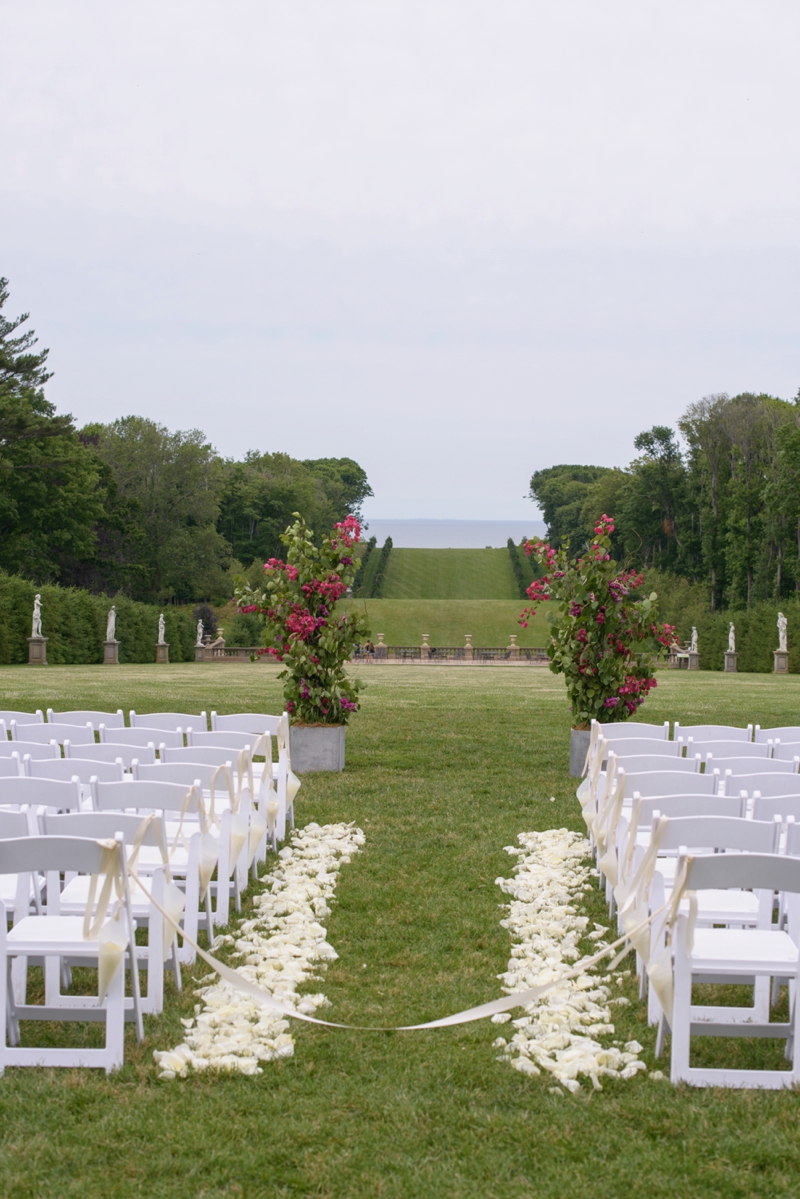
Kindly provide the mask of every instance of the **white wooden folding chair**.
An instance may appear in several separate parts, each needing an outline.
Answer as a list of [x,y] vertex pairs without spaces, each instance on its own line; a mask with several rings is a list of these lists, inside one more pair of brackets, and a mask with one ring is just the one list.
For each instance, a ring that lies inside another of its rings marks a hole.
[[638,737],[634,738],[628,738],[622,737],[611,739],[603,737],[608,749],[612,749],[619,758],[626,756],[636,756],[660,758],[666,757],[675,759],[682,758],[684,746],[682,742],[667,741],[663,739]]
[[726,793],[732,790],[737,793],[744,789],[750,794],[757,789],[769,794],[769,788],[777,787],[787,794],[792,793],[796,787],[800,786],[800,774],[789,769],[791,764],[770,759],[755,761],[749,759],[729,760],[707,763],[706,771],[711,765],[720,774],[720,787],[725,789]]
[[81,811],[81,787],[78,779],[65,780],[38,778],[20,776],[15,778],[0,778],[0,805],[11,808],[25,806],[33,808],[41,807],[56,811]]
[[91,710],[80,710],[60,712],[56,712],[51,708],[47,708],[47,723],[55,723],[84,726],[87,722],[97,729],[102,722],[108,728],[116,727],[120,728],[124,727],[124,717],[123,710],[119,709],[115,712],[110,712]]
[[58,743],[54,740],[47,743],[41,743],[25,741],[10,741],[0,739],[0,757],[23,756],[29,756],[33,759],[53,759],[62,757]]
[[53,779],[70,781],[75,778],[79,780],[83,806],[87,806],[86,801],[91,801],[90,783],[93,776],[105,781],[122,781],[124,777],[123,764],[120,759],[107,763],[77,758],[33,760],[26,754],[22,763],[22,772],[26,777]]
[[[176,931],[171,927],[165,927],[165,921],[151,901],[150,896],[177,919],[182,912],[185,898],[182,894],[179,904],[167,903],[168,857],[163,817],[148,818],[120,812],[82,812],[56,815],[44,814],[40,820],[42,833],[51,836],[90,837],[96,839],[112,838],[120,831],[124,835],[129,874],[133,879],[143,875],[148,894],[135,884],[131,888],[131,910],[137,928],[147,928],[148,944],[135,946],[138,969],[147,973],[147,991],[140,993],[141,1011],[145,1014],[158,1014],[163,1010],[164,992],[164,961],[171,959],[176,989],[181,990],[182,984]],[[63,915],[83,915],[89,898],[90,878],[84,873],[65,878],[60,898],[60,910]],[[141,847],[155,850],[147,863],[140,865]],[[132,1019],[133,999],[126,999],[126,1015]],[[71,1003],[71,997],[60,996],[55,1002]],[[152,859],[160,855],[162,866],[153,866]]]
[[709,740],[731,740],[739,742],[751,742],[753,738],[753,724],[744,727],[720,725],[705,725],[681,726],[677,720],[674,725],[673,737],[676,741],[681,736],[686,743],[690,736],[694,741]]
[[660,725],[635,722],[602,722],[592,721],[592,725],[597,724],[600,733],[610,742],[618,738],[656,738],[660,740],[669,740],[669,722],[665,721]]
[[24,725],[44,722],[44,716],[41,709],[37,709],[34,713],[25,712],[13,710],[0,710],[0,720],[9,728],[12,721],[15,721],[21,725]]
[[211,716],[211,732],[240,732],[248,734],[260,735],[267,732],[272,736],[277,736],[278,727],[285,714],[274,715],[251,713],[243,713],[220,715],[212,709]]
[[125,770],[130,770],[133,760],[145,763],[153,763],[156,759],[156,751],[153,742],[143,745],[99,744],[73,747],[69,741],[64,742],[64,757],[68,760],[77,759],[99,763],[113,763],[120,762]]
[[131,710],[129,714],[130,728],[140,727],[165,731],[185,731],[190,727],[197,730],[204,730],[208,728],[206,711],[196,714],[164,712],[137,714],[135,710]]
[[0,757],[0,778],[13,777],[18,777],[25,772],[19,753],[16,750],[10,757]]
[[772,743],[773,752],[772,755],[773,760],[778,760],[787,762],[793,764],[795,771],[800,764],[800,743],[796,742],[783,742],[779,740]]
[[[136,1039],[144,1039],[135,954],[131,953],[135,933],[122,837],[109,842],[73,837],[33,836],[0,841],[0,874],[48,874],[47,913],[23,916],[9,931],[0,920],[0,1074],[9,1066],[102,1067],[107,1073],[122,1067],[124,1055],[125,985],[125,956],[130,960]],[[66,957],[98,969],[98,991],[96,996],[75,996],[75,1005],[15,1003],[9,984],[11,960],[32,957],[59,960]],[[102,1021],[105,1025],[105,1046],[100,1049],[20,1046],[19,1022],[36,1021]],[[59,873],[73,871],[99,877],[100,899],[97,909],[82,916],[60,914]],[[116,918],[107,919],[107,901],[120,897]]]
[[[122,783],[92,782],[92,798],[95,811],[128,811],[144,815],[155,812],[164,817],[168,850],[168,864],[173,879],[184,883],[186,896],[183,927],[189,937],[196,941],[201,912],[205,922],[210,944],[213,939],[214,924],[228,923],[229,887],[214,887],[218,899],[217,912],[211,911],[212,875],[222,859],[222,877],[229,879],[229,837],[216,836],[207,828],[204,805],[199,789],[174,783],[140,782],[127,780]],[[160,859],[145,848],[141,850],[139,860],[144,865],[160,866]],[[179,955],[182,963],[195,961],[195,950],[185,940]]]
[[95,743],[94,728],[90,722],[83,726],[64,724],[37,724],[21,726],[16,721],[12,721],[10,728],[12,742],[23,741],[42,743],[48,743],[53,740],[62,745],[65,739],[69,739],[73,745],[91,744]]
[[728,740],[701,739],[690,737],[686,740],[687,754],[700,753],[704,759],[710,756],[715,760],[734,759],[740,760],[745,759],[763,760],[772,758],[772,746],[769,744]]
[[99,729],[100,744],[131,745],[153,744],[157,747],[163,744],[174,747],[181,747],[185,744],[182,730],[164,730],[139,726],[132,728],[111,728],[101,725]]
[[757,742],[774,742],[779,739],[782,742],[795,742],[800,743],[800,726],[785,726],[762,729],[760,725],[756,724],[754,740]]
[[[731,888],[784,893],[788,920],[785,928],[694,928],[691,902],[681,902],[673,937],[673,974],[674,996],[668,1017],[672,1033],[671,1056],[671,1080],[697,1086],[755,1087],[775,1089],[800,1085],[800,1062],[796,1032],[797,1004],[793,1002],[787,1023],[760,1019],[752,1009],[692,1004],[692,981],[708,977],[739,982],[743,979],[780,977],[790,979],[794,995],[800,966],[798,943],[798,895],[800,891],[800,859],[774,854],[744,853],[687,856],[684,893],[688,895]],[[788,1070],[707,1068],[690,1065],[691,1038],[700,1036],[766,1037],[784,1039],[791,1066]]]

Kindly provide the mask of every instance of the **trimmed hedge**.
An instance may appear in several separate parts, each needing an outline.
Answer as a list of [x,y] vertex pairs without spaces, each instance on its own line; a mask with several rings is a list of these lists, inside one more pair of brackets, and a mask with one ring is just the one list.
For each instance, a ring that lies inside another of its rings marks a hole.
[[[159,608],[130,600],[125,596],[94,595],[84,590],[48,585],[39,586],[20,577],[0,573],[0,665],[24,664],[28,662],[28,644],[26,638],[30,635],[34,596],[38,591],[42,597],[42,630],[47,639],[47,659],[50,664],[102,664],[108,610],[114,603],[117,612],[116,631],[120,643],[119,658],[121,663],[155,663]],[[193,660],[197,626],[190,614],[167,605],[164,609],[167,642],[170,646],[170,661],[177,662]]]
[[392,537],[387,537],[378,558],[376,571],[367,590],[367,598],[379,598],[384,577],[385,569],[393,546]]
[[800,673],[800,600],[788,599],[779,604],[763,603],[746,610],[705,613],[698,618],[697,625],[701,669],[722,671],[728,643],[729,622],[733,621],[735,628],[738,670],[742,672],[772,673],[774,666],[773,652],[778,648],[777,614],[779,610],[784,612],[788,620],[789,673]]
[[365,576],[371,556],[377,545],[377,540],[375,536],[372,536],[367,543],[361,556],[359,562],[352,586],[352,594],[355,596],[360,594],[365,580]]
[[522,600],[526,600],[528,596],[522,568],[517,548],[512,538],[508,537],[507,546],[516,583],[518,588],[519,596]]

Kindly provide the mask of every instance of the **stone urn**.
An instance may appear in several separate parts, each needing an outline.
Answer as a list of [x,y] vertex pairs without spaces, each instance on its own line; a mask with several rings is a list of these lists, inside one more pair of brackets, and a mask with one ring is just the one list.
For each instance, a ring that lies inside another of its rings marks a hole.
[[570,752],[569,773],[571,777],[581,777],[583,773],[586,757],[588,751],[591,735],[591,729],[581,729],[571,728],[570,733]]
[[298,774],[323,771],[342,772],[345,764],[345,726],[323,725],[291,725],[289,729],[289,746],[292,771]]

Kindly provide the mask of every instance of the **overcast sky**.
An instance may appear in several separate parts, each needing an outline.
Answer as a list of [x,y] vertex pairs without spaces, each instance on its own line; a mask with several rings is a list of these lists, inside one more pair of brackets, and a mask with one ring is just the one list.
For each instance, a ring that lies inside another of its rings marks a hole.
[[675,420],[689,403],[710,392],[756,390],[793,398],[800,386],[800,69],[800,4],[789,2],[599,0],[454,0],[285,0],[117,0],[0,0],[0,272],[11,279],[11,311],[28,310],[55,372],[47,394],[81,423],[137,412],[175,428],[200,427],[223,455],[280,449],[298,457],[353,455],[366,469],[376,494],[366,511],[376,517],[525,518],[536,512],[525,496],[532,471],[557,462],[628,463],[636,432]]

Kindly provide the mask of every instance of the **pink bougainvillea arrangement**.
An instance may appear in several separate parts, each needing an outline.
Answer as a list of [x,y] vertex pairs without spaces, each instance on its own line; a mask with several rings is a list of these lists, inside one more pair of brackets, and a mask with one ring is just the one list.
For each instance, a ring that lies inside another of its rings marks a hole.
[[311,531],[297,512],[294,523],[280,538],[286,547],[286,561],[274,558],[265,563],[264,587],[251,588],[243,577],[236,578],[235,598],[240,612],[259,612],[264,623],[266,648],[259,653],[268,654],[287,667],[278,677],[284,679],[284,701],[294,723],[317,725],[344,725],[358,708],[359,679],[348,678],[345,668],[356,645],[370,634],[365,615],[356,611],[336,612],[335,607],[352,583],[358,563],[354,548],[360,540],[360,523],[350,515],[322,539],[321,549],[314,545]]
[[643,576],[633,571],[621,571],[610,555],[613,519],[604,514],[596,524],[594,536],[583,556],[570,560],[568,544],[558,551],[538,538],[525,543],[526,554],[535,558],[547,572],[527,590],[533,605],[522,612],[520,622],[524,627],[540,602],[550,601],[553,609],[547,614],[554,630],[548,650],[551,672],[564,674],[575,728],[588,728],[593,718],[605,722],[625,720],[634,713],[657,683],[654,668],[657,655],[673,643],[675,627],[658,623],[657,594],[640,595]]

